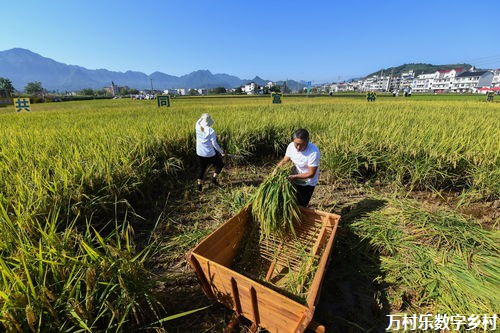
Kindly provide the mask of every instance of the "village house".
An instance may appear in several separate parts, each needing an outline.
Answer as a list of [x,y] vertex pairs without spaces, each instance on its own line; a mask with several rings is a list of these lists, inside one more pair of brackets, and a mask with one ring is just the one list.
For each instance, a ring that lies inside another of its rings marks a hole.
[[482,87],[487,87],[491,86],[494,75],[493,72],[484,70],[485,71],[470,71],[464,72],[456,76],[455,80],[453,81],[452,88],[453,92],[476,92],[476,90]]
[[255,94],[255,93],[258,88],[258,87],[255,82],[251,82],[243,86],[242,87],[242,91],[247,94]]
[[344,82],[342,83],[334,83],[329,85],[329,89],[328,92],[330,93],[356,91],[358,88],[356,84],[354,83],[348,83]]
[[439,76],[438,72],[434,72],[436,73],[424,74],[419,75],[414,79],[411,87],[413,92],[418,93],[428,92],[432,90],[433,84],[435,79]]
[[451,91],[452,87],[454,81],[456,76],[461,73],[464,72],[464,68],[455,68],[457,69],[445,70],[438,70],[435,74],[438,76],[434,80],[432,87],[433,92],[447,92]]
[[390,79],[389,86],[387,91],[400,91],[404,89],[410,89],[412,85],[414,78],[414,72],[415,71],[411,70],[410,71],[401,73],[401,75],[399,76],[391,76]]
[[266,83],[266,87],[268,88],[272,88],[272,87],[276,86],[276,83],[272,81],[270,81]]
[[495,87],[500,87],[500,69],[496,69],[498,70],[493,71],[493,76],[494,74],[492,81],[492,88]]
[[385,76],[379,75],[381,76],[372,76],[372,77],[365,80],[361,86],[361,90],[364,91],[389,91],[389,89],[391,85],[391,76]]
[[331,83],[329,90],[330,92],[358,90],[363,91],[397,92],[405,89],[417,93],[427,93],[432,92],[436,93],[445,92],[471,92],[475,93],[480,92],[480,88],[489,88],[500,87],[500,69],[496,70],[488,70],[476,71],[473,66],[468,72],[463,68],[456,68],[449,70],[439,70],[433,73],[420,74],[416,77],[413,70],[403,73],[399,76],[392,76],[376,75],[360,80],[353,82],[348,86],[344,87],[337,83]]

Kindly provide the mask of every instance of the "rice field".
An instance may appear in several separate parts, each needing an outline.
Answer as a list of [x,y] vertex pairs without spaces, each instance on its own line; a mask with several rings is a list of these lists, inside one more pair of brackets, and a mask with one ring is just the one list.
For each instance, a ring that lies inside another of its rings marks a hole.
[[[382,98],[368,105],[364,99],[349,97],[285,98],[282,105],[272,105],[267,98],[173,98],[171,108],[158,110],[154,101],[110,100],[33,104],[31,113],[15,113],[12,108],[0,108],[0,325],[11,331],[56,331],[62,327],[66,330],[119,331],[125,328],[140,327],[159,321],[165,315],[151,293],[156,278],[147,269],[148,260],[158,249],[152,241],[136,238],[129,220],[134,208],[134,198],[154,193],[158,186],[174,188],[177,175],[190,173],[195,163],[194,124],[201,113],[210,113],[214,119],[219,142],[228,152],[244,155],[249,163],[273,162],[282,155],[294,129],[304,126],[311,134],[311,139],[321,150],[322,182],[330,184],[345,181],[373,186],[381,184],[408,193],[414,190],[453,193],[475,202],[499,200],[500,191],[500,103],[487,103],[476,98],[427,97],[418,99]],[[415,261],[439,257],[442,249],[432,254],[416,251],[405,253],[398,250],[420,245],[435,237],[449,240],[450,258],[445,261],[454,263],[448,269],[464,272],[463,282],[472,279],[471,266],[462,266],[459,260],[465,251],[480,251],[477,271],[488,272],[488,283],[499,285],[498,267],[490,264],[498,258],[498,248],[493,241],[485,243],[477,240],[485,232],[487,239],[496,239],[498,223],[488,230],[456,214],[451,220],[460,222],[460,229],[445,229],[441,235],[431,234],[437,226],[419,223],[430,220],[443,221],[450,217],[412,213],[412,204],[394,205],[396,210],[368,217],[373,228],[358,228],[363,219],[348,227],[383,254]],[[412,278],[425,282],[417,288],[421,306],[451,309],[456,302],[443,292],[437,293],[430,277],[423,278],[416,273]],[[381,230],[396,222],[402,224],[404,230],[426,230],[420,238],[408,239],[394,232],[393,238],[378,238]],[[388,274],[393,284],[392,303],[397,303],[413,284],[395,275]],[[486,309],[494,303],[480,287],[461,288],[453,295],[462,300],[475,291],[485,296],[477,301]],[[472,235],[465,248],[458,246],[459,240],[450,239],[448,234],[470,229]],[[388,272],[404,271],[395,257],[385,262]],[[447,290],[457,285],[447,280],[438,284]],[[437,263],[429,269],[443,271]],[[458,309],[475,308],[468,303]]]

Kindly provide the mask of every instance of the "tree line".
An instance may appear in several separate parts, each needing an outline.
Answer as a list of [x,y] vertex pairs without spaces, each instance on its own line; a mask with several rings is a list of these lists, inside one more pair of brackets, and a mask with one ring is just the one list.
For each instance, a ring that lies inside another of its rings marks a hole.
[[[42,83],[38,81],[28,82],[24,88],[24,92],[29,95],[36,96],[40,96],[46,94],[47,90],[43,87]],[[79,91],[79,94],[85,96],[106,96],[110,93],[104,89],[98,89],[86,88]],[[12,96],[16,91],[10,79],[2,77],[0,77],[0,89],[8,92]],[[125,87],[119,87],[118,95],[124,96],[129,95],[136,95],[141,93],[138,89]],[[273,92],[281,92],[282,89],[278,86],[271,87],[263,87],[259,88],[260,93],[265,94],[269,94]],[[225,94],[229,92],[224,86],[219,86],[208,90],[208,94]],[[242,87],[238,87],[231,93],[236,94],[243,94]],[[188,95],[200,95],[197,89],[190,89]],[[285,86],[283,90],[286,94],[287,87]]]

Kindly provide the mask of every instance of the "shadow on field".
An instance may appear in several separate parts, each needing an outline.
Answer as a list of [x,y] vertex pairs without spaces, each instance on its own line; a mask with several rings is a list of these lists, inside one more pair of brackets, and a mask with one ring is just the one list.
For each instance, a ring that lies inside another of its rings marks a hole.
[[387,202],[381,200],[365,199],[355,204],[344,208],[341,213],[342,216],[329,267],[324,280],[320,297],[315,314],[315,320],[325,326],[327,332],[343,333],[366,332],[384,332],[387,325],[387,316],[391,310],[384,292],[384,286],[376,283],[383,274],[380,268],[380,258],[376,253],[367,243],[362,241],[350,228],[350,224],[363,217],[368,213],[382,208]]

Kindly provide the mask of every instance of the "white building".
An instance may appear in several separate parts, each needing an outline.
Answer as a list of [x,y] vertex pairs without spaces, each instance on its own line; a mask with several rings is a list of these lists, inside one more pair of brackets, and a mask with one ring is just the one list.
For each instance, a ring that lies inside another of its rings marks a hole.
[[477,89],[483,87],[487,87],[491,86],[494,76],[493,72],[489,71],[467,71],[469,72],[464,72],[456,76],[452,86],[452,90],[456,92],[473,92]]
[[347,83],[343,82],[345,83],[333,83],[329,85],[328,93],[343,92],[349,92],[356,91],[357,89],[357,85],[354,83]]
[[464,68],[455,68],[457,69],[445,70],[438,70],[436,73],[437,77],[435,78],[431,89],[435,92],[447,92],[451,91],[456,76],[461,73],[464,72]]
[[357,83],[361,91],[378,91],[382,92],[385,91],[390,91],[393,81],[394,78],[390,76],[373,76],[361,81],[358,81]]
[[500,69],[496,69],[498,70],[493,71],[493,76],[494,74],[492,81],[492,87],[500,87]]
[[475,71],[474,68],[468,71],[463,68],[456,68],[449,70],[439,70],[433,73],[421,74],[416,77],[413,70],[403,73],[399,77],[379,75],[375,75],[352,83],[346,87],[339,83],[334,83],[329,86],[329,92],[346,91],[377,91],[384,92],[388,91],[393,92],[405,90],[415,92],[426,93],[435,92],[478,92],[481,87],[500,87],[500,69],[495,70]]
[[433,86],[434,80],[438,78],[440,73],[436,72],[435,73],[425,74],[418,75],[416,79],[413,80],[412,87],[412,91],[418,93],[427,92],[431,91]]
[[179,94],[177,90],[178,89],[165,89],[164,91],[163,89],[163,94],[177,95]]
[[242,87],[242,91],[247,94],[254,94],[255,92],[258,88],[256,84],[254,82],[250,82],[250,83],[245,85]]

